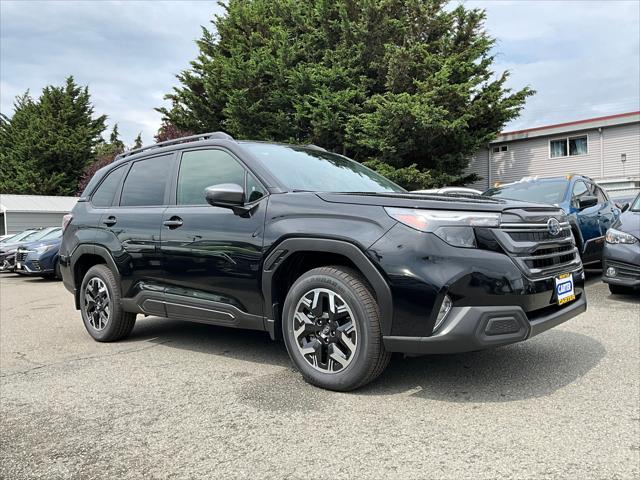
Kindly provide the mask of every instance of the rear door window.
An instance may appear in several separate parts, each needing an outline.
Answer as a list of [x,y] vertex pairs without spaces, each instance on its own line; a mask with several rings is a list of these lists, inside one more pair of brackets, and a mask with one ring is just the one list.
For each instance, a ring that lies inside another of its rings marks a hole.
[[166,155],[138,161],[133,164],[125,180],[122,191],[120,203],[121,206],[156,206],[165,204],[165,196],[167,181],[170,175],[171,171],[173,155]]

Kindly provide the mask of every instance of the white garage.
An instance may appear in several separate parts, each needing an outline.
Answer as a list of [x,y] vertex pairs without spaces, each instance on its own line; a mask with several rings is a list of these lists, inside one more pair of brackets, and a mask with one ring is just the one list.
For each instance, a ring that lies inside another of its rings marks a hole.
[[16,233],[32,227],[41,227],[60,226],[64,215],[72,210],[77,201],[78,197],[0,194],[0,235]]

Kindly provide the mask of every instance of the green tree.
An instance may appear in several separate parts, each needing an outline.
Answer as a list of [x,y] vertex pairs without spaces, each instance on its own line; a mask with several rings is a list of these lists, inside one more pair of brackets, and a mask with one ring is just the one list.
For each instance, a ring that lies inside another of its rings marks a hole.
[[64,195],[72,195],[76,193],[78,182],[85,166],[94,159],[98,145],[103,142],[101,134],[105,129],[106,116],[93,117],[94,110],[87,87],[78,86],[70,75],[63,86],[46,86],[36,101],[27,92],[15,99],[13,117],[3,116],[0,120],[0,190],[4,193]]
[[141,133],[140,131],[134,140],[134,144],[132,148],[133,149],[141,148],[143,145],[142,136],[141,138]]
[[365,162],[411,187],[455,181],[464,171],[472,154],[487,144],[506,123],[516,117],[533,91],[527,87],[514,92],[505,87],[509,72],[492,72],[494,41],[484,29],[485,11],[461,6],[446,10],[446,0],[229,0],[222,16],[215,17],[213,31],[203,28],[202,36],[197,42],[200,52],[189,69],[177,75],[180,85],[167,95],[171,108],[158,108],[166,122],[185,131],[225,130],[235,137],[317,144]]

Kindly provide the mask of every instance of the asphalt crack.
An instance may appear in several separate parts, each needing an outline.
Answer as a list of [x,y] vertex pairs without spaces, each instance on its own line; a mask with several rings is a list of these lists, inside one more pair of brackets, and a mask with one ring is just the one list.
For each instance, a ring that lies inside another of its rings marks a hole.
[[82,361],[99,359],[134,353],[151,349],[171,342],[168,339],[167,341],[159,342],[139,348],[118,351],[106,354],[72,358],[64,361],[48,363],[46,364],[39,364],[31,360],[27,359],[25,354],[21,354],[20,352],[16,352],[24,360],[36,365],[34,367],[24,370],[0,375],[0,378],[6,378],[21,375],[26,375],[44,368],[61,365],[70,364]]

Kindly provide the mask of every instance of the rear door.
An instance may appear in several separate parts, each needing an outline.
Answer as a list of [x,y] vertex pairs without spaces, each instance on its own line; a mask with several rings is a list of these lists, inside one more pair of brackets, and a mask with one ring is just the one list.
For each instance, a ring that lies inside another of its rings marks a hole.
[[[263,234],[267,200],[266,191],[258,181],[232,153],[221,148],[210,147],[183,151],[177,166],[175,186],[172,193],[171,205],[164,211],[161,234],[161,245],[165,280],[167,284],[166,299],[167,315],[171,317],[246,328],[262,328],[263,301],[261,291],[260,265],[262,260]],[[225,183],[234,183],[245,187],[247,200],[253,207],[249,214],[236,215],[230,209],[210,206],[205,200],[204,191],[206,187]]]
[[[174,168],[175,154],[171,153],[143,159],[133,162],[128,166],[124,179],[116,195],[114,206],[105,210],[101,219],[101,230],[96,242],[107,247],[118,267],[121,276],[123,297],[132,297],[145,291],[161,292],[163,288],[163,274],[160,256],[160,231],[163,214],[168,202],[171,176]],[[149,313],[165,315],[161,302],[152,302],[157,308],[150,308],[150,304],[145,306]]]

